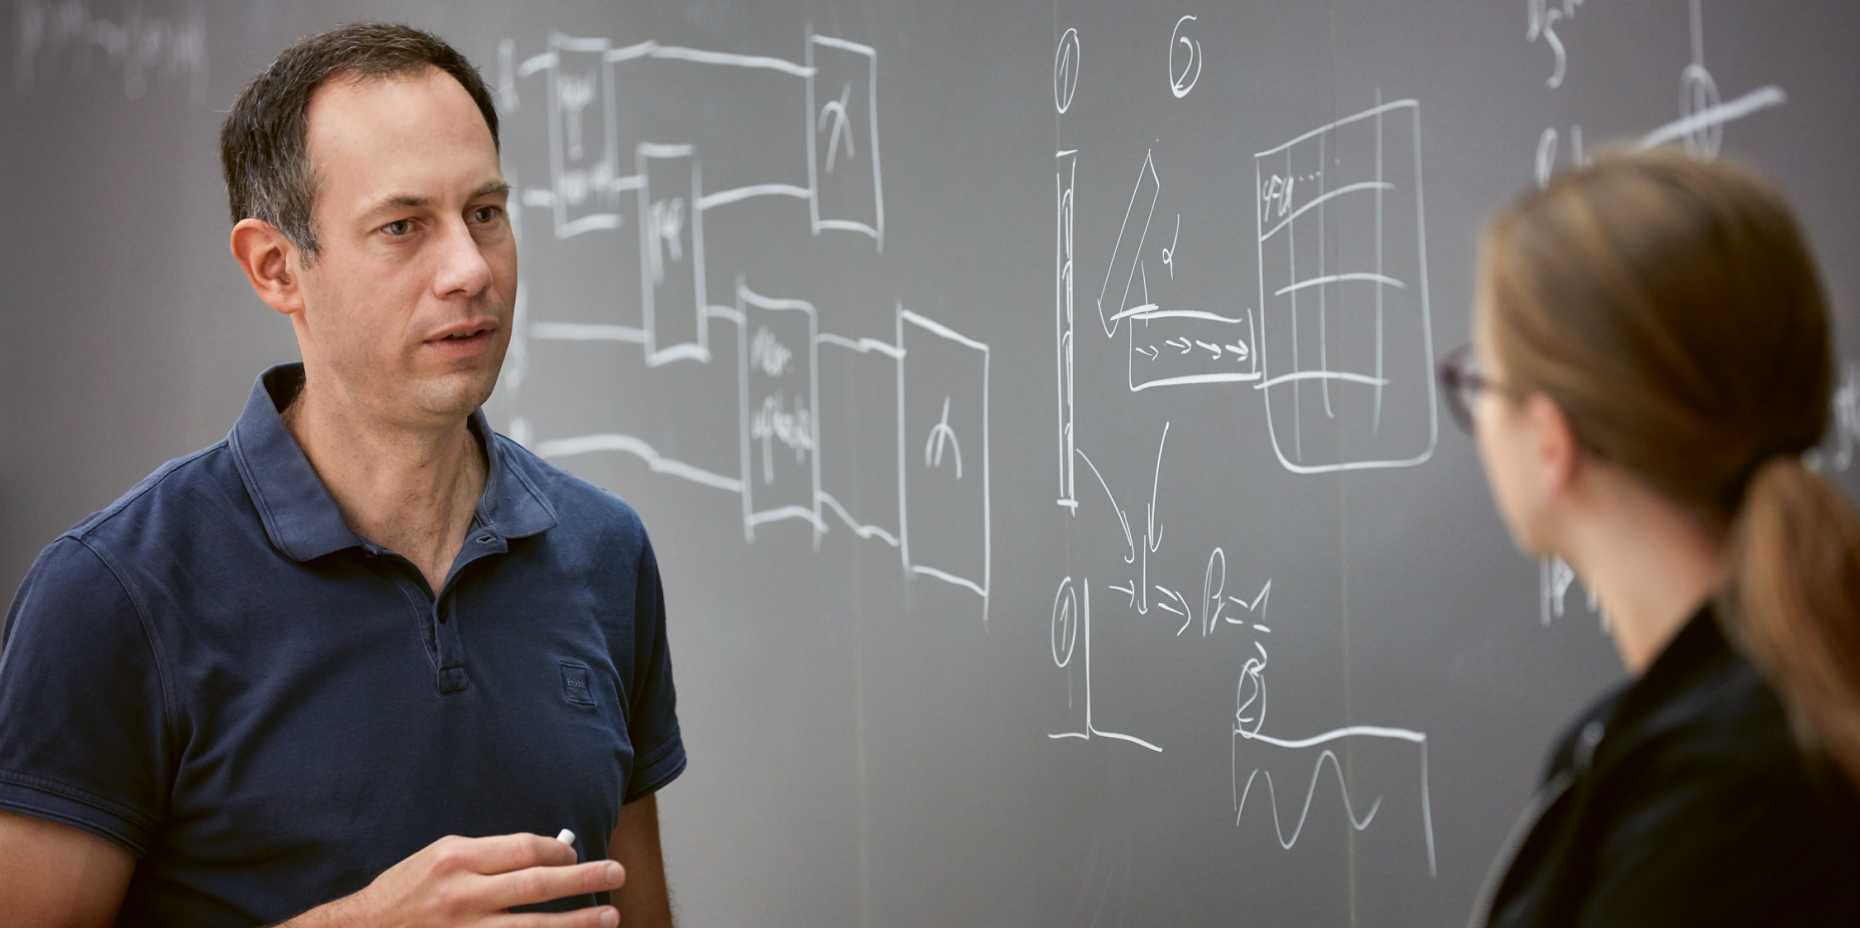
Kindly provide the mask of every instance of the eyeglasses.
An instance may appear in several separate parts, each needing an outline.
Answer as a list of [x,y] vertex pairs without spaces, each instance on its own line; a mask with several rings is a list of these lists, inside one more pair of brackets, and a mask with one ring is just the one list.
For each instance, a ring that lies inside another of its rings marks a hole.
[[1436,374],[1439,383],[1444,390],[1449,413],[1462,430],[1471,435],[1475,433],[1475,422],[1472,410],[1480,392],[1487,390],[1503,390],[1504,386],[1480,373],[1472,344],[1466,344],[1450,352],[1439,361]]

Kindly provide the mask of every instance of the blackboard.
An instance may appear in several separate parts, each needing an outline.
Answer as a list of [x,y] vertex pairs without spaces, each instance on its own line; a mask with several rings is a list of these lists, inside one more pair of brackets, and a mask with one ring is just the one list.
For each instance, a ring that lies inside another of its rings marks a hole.
[[11,590],[40,546],[162,461],[220,438],[262,366],[296,357],[287,326],[256,302],[230,260],[214,133],[238,88],[291,40],[353,18],[391,18],[437,30],[473,58],[496,91],[520,243],[519,327],[490,415],[498,429],[631,501],[647,519],[665,571],[690,770],[662,799],[670,876],[683,922],[696,925],[1441,925],[1462,919],[1561,722],[1622,673],[1600,618],[1565,567],[1515,555],[1491,506],[1470,443],[1444,419],[1429,369],[1467,336],[1474,237],[1482,219],[1514,193],[1610,144],[1668,143],[1756,164],[1801,210],[1838,308],[1843,377],[1820,467],[1847,474],[1860,413],[1851,322],[1860,221],[1852,195],[1858,13],[1850,4],[1572,0],[1282,3],[928,3],[917,0],[477,4],[14,0],[0,25],[7,311],[0,346],[0,580]]

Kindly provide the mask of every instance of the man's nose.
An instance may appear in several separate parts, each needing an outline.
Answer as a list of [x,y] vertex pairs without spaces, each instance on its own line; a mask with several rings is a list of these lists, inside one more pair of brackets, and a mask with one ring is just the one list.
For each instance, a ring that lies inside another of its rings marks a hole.
[[434,283],[435,295],[442,299],[476,297],[488,287],[491,281],[491,270],[479,244],[462,220],[445,224],[440,239],[435,245],[440,249],[439,264]]

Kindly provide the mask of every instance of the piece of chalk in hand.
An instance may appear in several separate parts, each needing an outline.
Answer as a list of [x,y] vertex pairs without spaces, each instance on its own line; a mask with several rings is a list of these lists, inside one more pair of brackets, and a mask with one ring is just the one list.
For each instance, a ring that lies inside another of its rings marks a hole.
[[564,827],[557,836],[557,840],[566,844],[573,845],[575,838],[574,832]]

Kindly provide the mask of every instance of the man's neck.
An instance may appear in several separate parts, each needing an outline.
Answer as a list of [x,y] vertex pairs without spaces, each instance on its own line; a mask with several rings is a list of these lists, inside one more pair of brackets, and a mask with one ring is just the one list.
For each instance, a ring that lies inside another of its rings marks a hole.
[[464,418],[439,428],[419,429],[384,422],[306,385],[281,416],[337,505],[348,525],[360,536],[404,556],[418,566],[437,595],[469,528],[487,477],[486,461]]

